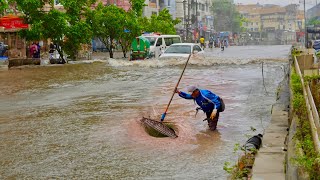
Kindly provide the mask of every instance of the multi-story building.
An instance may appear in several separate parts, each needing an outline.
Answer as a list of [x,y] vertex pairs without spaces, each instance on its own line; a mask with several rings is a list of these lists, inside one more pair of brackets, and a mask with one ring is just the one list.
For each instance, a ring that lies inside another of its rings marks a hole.
[[212,1],[208,0],[198,0],[198,7],[199,13],[197,17],[198,27],[199,31],[199,35],[204,36],[208,39],[210,35],[210,33],[212,33],[214,29],[213,24],[213,18],[212,13],[210,9],[211,5],[212,5]]
[[260,32],[261,30],[261,23],[260,12],[262,8],[263,7],[258,4],[256,5],[237,5],[237,9],[240,13],[245,19],[246,20],[243,24],[242,26],[246,31],[255,32]]
[[174,0],[159,0],[159,2],[160,10],[167,9],[168,9],[170,14],[171,14],[173,19],[177,18],[176,17],[176,1]]
[[305,32],[304,28],[305,30],[305,24],[304,11],[300,10],[298,10],[296,18],[297,19],[296,22],[296,34],[297,38],[296,36],[298,42],[303,42],[304,40]]
[[143,16],[148,17],[149,17],[153,14],[158,14],[160,8],[159,4],[159,0],[145,0],[145,5],[147,6],[144,6],[143,11]]
[[266,5],[255,4],[251,5],[237,5],[237,8],[240,13],[247,21],[243,24],[243,28],[250,34],[250,39],[256,43],[260,43],[267,42],[270,44],[285,44],[290,43],[296,40],[296,32],[301,30],[299,29],[298,16],[298,5],[293,4],[283,7],[276,5]]
[[[311,27],[307,27],[308,37],[309,40],[315,40],[320,39],[320,24],[315,23],[311,25],[309,26]],[[313,7],[307,11],[307,20],[311,21],[312,20],[320,21],[320,4],[317,4],[317,5]]]
[[315,18],[315,17],[319,19],[320,21],[320,4],[317,4],[317,5],[313,7],[307,11],[307,19]]
[[[122,8],[127,11],[131,8],[131,5],[129,0],[97,0],[96,4],[94,5],[96,5],[101,2],[104,5],[110,5],[112,4]],[[54,0],[56,1],[54,2],[59,4],[59,0]]]
[[180,19],[181,23],[176,26],[177,29],[180,33],[185,39],[186,40],[197,40],[200,36],[204,36],[209,39],[210,34],[213,33],[214,29],[213,24],[213,18],[212,13],[210,9],[212,2],[211,0],[177,0],[176,3],[176,18]]

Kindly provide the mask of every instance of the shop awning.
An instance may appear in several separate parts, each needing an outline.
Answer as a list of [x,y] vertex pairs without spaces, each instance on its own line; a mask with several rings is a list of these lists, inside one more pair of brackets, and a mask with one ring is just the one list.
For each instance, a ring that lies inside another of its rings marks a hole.
[[23,19],[17,16],[4,16],[0,18],[0,27],[2,27],[6,30],[15,29],[24,29],[28,28],[28,24],[25,24],[23,21]]

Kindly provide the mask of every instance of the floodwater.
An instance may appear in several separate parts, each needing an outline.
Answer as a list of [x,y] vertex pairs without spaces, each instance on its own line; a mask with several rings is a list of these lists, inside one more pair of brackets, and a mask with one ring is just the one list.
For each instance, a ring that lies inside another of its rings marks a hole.
[[223,52],[218,49],[208,50],[203,57],[195,57],[191,60],[179,85],[179,90],[186,90],[187,85],[195,85],[212,91],[223,97],[226,105],[226,111],[221,114],[216,132],[210,132],[204,119],[206,115],[200,111],[195,118],[195,105],[193,101],[180,98],[176,95],[173,99],[165,120],[174,123],[177,129],[178,138],[155,138],[146,134],[139,121],[143,117],[160,118],[171,96],[183,68],[186,59],[158,60],[151,60],[130,62],[126,60],[108,60],[104,63],[18,68],[7,71],[0,72],[0,179],[50,179],[54,178],[65,179],[226,179],[228,175],[223,169],[225,162],[235,163],[239,155],[233,151],[236,143],[243,144],[250,135],[261,134],[270,121],[271,106],[275,103],[278,84],[283,80],[290,46],[249,46],[247,47],[229,47]]

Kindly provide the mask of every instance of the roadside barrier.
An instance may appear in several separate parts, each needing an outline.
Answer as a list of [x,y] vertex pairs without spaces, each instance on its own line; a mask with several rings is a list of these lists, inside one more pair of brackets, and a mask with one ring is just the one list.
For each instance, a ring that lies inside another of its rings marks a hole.
[[311,128],[312,137],[314,144],[315,151],[319,154],[320,152],[320,148],[319,133],[320,135],[319,117],[315,104],[313,97],[310,90],[309,83],[306,83],[305,85],[304,79],[300,70],[300,69],[296,56],[294,56],[294,59],[295,69],[300,78],[302,85],[303,89],[303,93],[306,104],[306,105],[308,112],[308,117]]

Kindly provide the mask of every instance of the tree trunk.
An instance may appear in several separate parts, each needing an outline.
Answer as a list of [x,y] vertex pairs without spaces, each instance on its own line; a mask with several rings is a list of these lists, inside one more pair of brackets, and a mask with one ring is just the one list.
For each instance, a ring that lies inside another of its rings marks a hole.
[[110,53],[109,51],[110,57],[111,58],[113,58],[113,51],[111,47],[110,49]]
[[128,58],[126,56],[126,51],[124,50],[123,52],[124,58]]
[[113,39],[110,38],[110,45],[108,42],[108,38],[104,39],[106,38],[99,38],[101,42],[106,46],[104,47],[107,47],[109,51],[110,58],[113,58],[113,47],[112,43]]
[[74,57],[75,62],[77,59],[78,61],[79,51],[76,49],[74,49],[73,53],[75,54],[73,55]]
[[113,42],[112,44],[113,40],[114,39],[110,39],[110,44],[109,48],[110,46],[109,50],[110,58],[113,58]]
[[125,59],[126,57],[126,53],[127,51],[126,52],[126,48],[127,50],[126,45],[123,44],[123,41],[121,41],[121,46],[124,57]]

